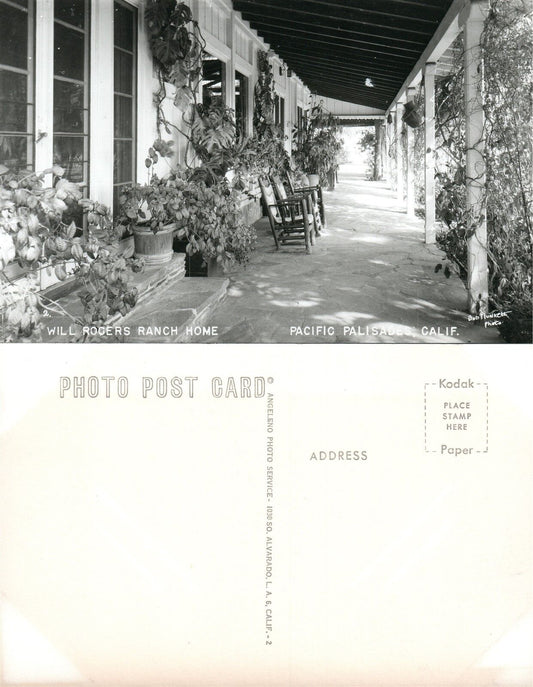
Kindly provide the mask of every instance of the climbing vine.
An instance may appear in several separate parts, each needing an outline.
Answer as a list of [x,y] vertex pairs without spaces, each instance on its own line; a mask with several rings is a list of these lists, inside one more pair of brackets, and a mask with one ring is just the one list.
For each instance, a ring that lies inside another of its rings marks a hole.
[[[506,340],[516,342],[531,341],[533,236],[531,208],[533,198],[531,132],[533,85],[532,81],[533,27],[531,12],[523,0],[492,0],[482,39],[482,50],[485,80],[485,128],[486,194],[489,270],[489,304],[492,309],[507,312],[500,330]],[[445,229],[437,235],[439,242],[462,276],[466,275],[467,242],[472,221],[466,211],[466,159],[464,101],[464,58],[460,43],[456,47],[456,63],[448,75],[438,80],[436,87],[437,177],[437,214]]]
[[275,123],[275,102],[274,75],[267,51],[259,50],[257,54],[258,72],[257,82],[254,91],[254,106],[253,121],[254,135],[247,148],[256,156],[255,168],[261,173],[282,173],[288,170],[290,165],[289,158],[284,146],[285,137],[281,127]]
[[167,95],[166,82],[175,87],[174,105],[183,109],[191,102],[195,103],[202,72],[202,60],[205,43],[197,22],[193,19],[191,9],[184,3],[178,3],[174,0],[149,0],[145,10],[145,18],[148,40],[157,70],[159,82],[159,89],[154,97],[157,113],[158,132],[161,137],[161,125],[170,134],[170,125],[164,114],[162,106]]

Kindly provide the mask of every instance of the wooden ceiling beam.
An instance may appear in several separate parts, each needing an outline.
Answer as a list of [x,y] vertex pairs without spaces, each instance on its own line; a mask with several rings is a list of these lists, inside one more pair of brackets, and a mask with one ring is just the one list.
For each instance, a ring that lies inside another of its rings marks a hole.
[[[318,13],[298,8],[289,8],[285,7],[282,9],[290,14],[299,14],[307,16],[312,16],[322,21],[325,19],[331,19],[338,22],[354,24],[371,27],[383,28],[389,31],[394,31],[404,33],[409,33],[421,35],[427,39],[431,34],[431,29],[421,30],[400,26],[395,26],[391,24],[386,25],[368,21],[363,21],[344,17],[336,15]],[[257,3],[251,3],[251,0],[234,0],[234,8],[241,12],[246,20],[246,7],[251,4],[252,7],[258,7]],[[272,5],[262,5],[260,6],[272,10]],[[268,16],[273,16],[271,12]],[[279,12],[276,12],[277,16],[279,16]]]
[[[355,70],[344,67],[336,73],[340,75],[345,75],[347,79],[355,80],[359,79],[363,84],[366,78],[370,78],[375,85],[383,85],[387,86],[391,84],[396,85],[396,79],[389,79],[379,76],[369,76],[368,71],[359,70]],[[324,70],[323,68],[315,66],[316,73],[324,76],[332,74],[331,70]],[[298,67],[304,64],[295,62],[294,64],[295,68],[294,71],[298,72]]]
[[[305,0],[306,6],[313,5],[318,5],[328,10],[333,9],[338,9],[343,10],[348,13],[348,17],[338,12],[337,19],[343,20],[354,15],[375,15],[381,17],[393,18],[395,21],[402,20],[435,26],[438,22],[438,19],[427,19],[423,17],[406,14],[402,14],[399,12],[391,12],[375,9],[358,7],[354,2],[347,6],[331,0]],[[274,0],[268,0],[268,6],[275,9],[280,7],[289,9],[291,11],[299,11],[299,8],[295,7],[293,3],[287,2],[287,0],[279,0],[279,3]],[[242,2],[251,4],[258,5],[265,4],[254,0],[239,0]],[[317,16],[324,16],[321,11],[313,13]]]
[[[291,61],[296,60],[307,65],[312,66],[319,64],[325,67],[329,66],[333,70],[339,69],[339,60],[331,59],[315,53],[311,56],[306,52],[295,50],[288,48],[283,49],[284,54],[280,56],[290,65]],[[342,64],[346,69],[355,69],[359,70],[366,76],[372,77],[377,75],[382,76],[387,76],[406,75],[408,68],[401,68],[390,65],[381,66],[372,64],[367,64],[361,61],[357,61],[349,62],[345,60]]]
[[[359,35],[372,38],[382,39],[390,43],[390,36],[383,35],[383,33],[374,33],[367,31],[359,31],[348,29],[341,29],[338,25],[338,20],[335,26],[323,23],[322,26],[325,30],[330,30],[351,35]],[[257,24],[264,26],[268,25],[266,20],[271,21],[273,15],[265,15],[250,9],[245,11],[249,22],[251,17],[257,17],[257,20],[252,20]],[[423,38],[411,39],[396,37],[394,39],[395,43],[404,43],[410,45],[417,46],[421,49],[425,48],[426,42]],[[316,25],[309,22],[290,19],[284,19],[284,25],[297,27],[300,26],[307,27]],[[277,28],[278,24],[269,24]]]
[[[359,47],[336,41],[335,48],[346,48],[352,52],[368,53],[374,55],[381,55],[393,58],[395,60],[404,60],[411,65],[413,58],[406,55],[401,55],[393,51],[377,50],[363,46]],[[304,41],[307,43],[317,43],[323,45],[331,46],[333,42],[326,40],[322,40],[318,38],[306,36],[295,36],[289,28],[288,32],[278,29],[276,32],[277,36],[286,36],[290,38],[291,42],[298,41]],[[265,32],[264,35],[270,45],[276,48],[282,44],[276,42],[274,37]],[[415,58],[419,55],[419,51],[414,51]]]
[[[390,47],[390,43],[379,43],[366,40],[351,39],[346,36],[341,36],[316,30],[300,29],[285,26],[281,28],[279,25],[267,22],[261,22],[261,28],[266,27],[275,29],[277,35],[280,33],[290,35],[297,33],[307,36],[320,36],[324,38],[330,38],[335,40],[337,45],[349,48],[349,44],[359,45],[363,46]],[[409,53],[418,57],[420,53],[420,49],[412,48],[406,48],[402,46],[395,46],[393,50]],[[316,41],[323,43],[331,44],[331,41]],[[342,44],[339,40],[343,40]],[[369,52],[372,49],[368,48]]]

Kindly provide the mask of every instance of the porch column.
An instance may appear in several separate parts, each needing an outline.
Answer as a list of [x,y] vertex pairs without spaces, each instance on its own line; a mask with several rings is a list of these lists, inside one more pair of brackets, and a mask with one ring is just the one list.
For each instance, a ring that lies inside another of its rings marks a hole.
[[473,315],[478,312],[486,313],[488,309],[488,269],[487,246],[486,191],[486,168],[484,155],[483,68],[480,40],[488,10],[488,0],[470,0],[465,7],[460,18],[464,24],[464,51],[466,139],[466,204],[468,228],[474,230],[467,242],[467,264],[468,270],[467,281],[469,310]]
[[398,102],[396,107],[395,124],[396,154],[396,193],[398,202],[403,205],[404,201],[404,190],[403,167],[403,160],[401,140],[402,128],[402,124],[403,104]]
[[383,120],[380,124],[381,140],[381,160],[380,175],[380,179],[387,179],[387,169],[386,165],[387,155],[387,145],[386,126],[386,122]]
[[231,11],[230,20],[229,40],[231,51],[229,59],[226,64],[226,106],[234,110],[235,108],[235,53],[236,36],[235,17],[235,12]]
[[390,160],[389,135],[389,131],[390,125],[385,118],[384,125],[383,152],[384,168],[384,175],[390,186],[390,175],[391,170],[390,167]]
[[375,128],[375,139],[374,162],[374,171],[373,176],[374,180],[379,180],[382,176],[382,128],[380,122],[376,122],[374,126]]
[[424,184],[425,194],[425,243],[430,244],[435,243],[436,238],[435,225],[435,77],[436,63],[426,63],[424,67],[424,135],[425,182]]
[[[411,217],[415,217],[415,187],[414,164],[414,132],[411,126],[406,125],[406,147],[407,151],[406,160],[407,169],[406,192],[406,205],[407,215]],[[408,100],[412,100],[415,96],[416,92],[416,88],[410,87],[408,89]]]

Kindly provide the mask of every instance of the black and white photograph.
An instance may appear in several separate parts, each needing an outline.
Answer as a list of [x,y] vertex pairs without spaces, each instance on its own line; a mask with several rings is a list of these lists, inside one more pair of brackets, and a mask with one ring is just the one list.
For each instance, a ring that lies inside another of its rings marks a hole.
[[533,554],[532,175],[533,0],[0,0],[0,687],[533,687]]
[[532,6],[530,0],[192,0],[189,4],[172,0],[0,0],[0,336],[4,342],[208,343],[531,343],[532,238],[531,69]]

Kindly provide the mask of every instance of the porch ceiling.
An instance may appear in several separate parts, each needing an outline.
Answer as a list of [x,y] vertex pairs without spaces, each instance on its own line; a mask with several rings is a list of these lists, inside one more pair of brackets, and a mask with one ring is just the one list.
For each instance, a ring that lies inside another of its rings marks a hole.
[[[319,95],[377,108],[386,109],[415,65],[451,5],[453,0],[233,0],[234,9],[238,11],[312,91]],[[370,79],[374,87],[365,86],[366,79]]]

